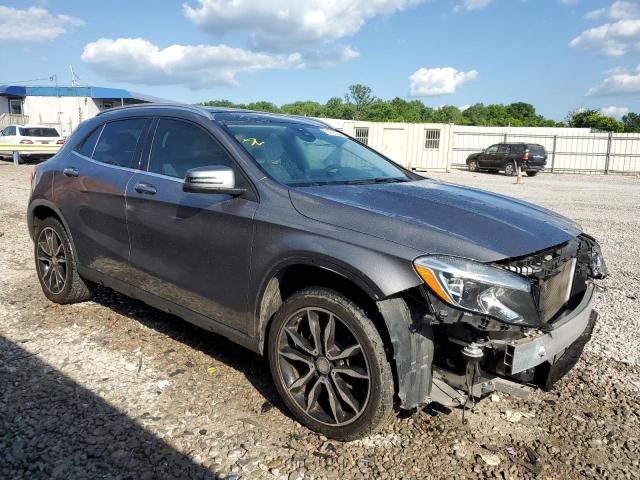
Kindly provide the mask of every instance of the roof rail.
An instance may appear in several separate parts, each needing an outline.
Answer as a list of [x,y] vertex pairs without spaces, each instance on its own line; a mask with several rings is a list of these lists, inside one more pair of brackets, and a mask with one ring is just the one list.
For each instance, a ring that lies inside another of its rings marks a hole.
[[209,112],[202,108],[189,105],[185,104],[175,103],[139,103],[135,104],[115,107],[104,110],[98,113],[96,116],[112,112],[117,111],[141,108],[178,108],[183,110],[187,110],[196,113],[198,113],[208,118],[211,118]]

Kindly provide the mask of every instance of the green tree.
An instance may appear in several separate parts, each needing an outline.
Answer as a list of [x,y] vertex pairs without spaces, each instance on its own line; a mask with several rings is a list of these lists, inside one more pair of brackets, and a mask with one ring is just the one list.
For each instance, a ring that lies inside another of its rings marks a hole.
[[640,115],[636,113],[631,112],[621,118],[624,125],[624,131],[631,133],[640,133]]
[[264,101],[259,101],[257,102],[253,102],[246,105],[246,108],[253,110],[262,111],[272,113],[280,113],[280,108],[272,102]]
[[325,116],[325,112],[326,108],[321,104],[317,102],[313,101],[299,101],[291,103],[282,105],[280,109],[282,113],[305,116],[320,117]]
[[602,115],[598,110],[590,109],[589,110],[575,111],[570,113],[568,116],[567,122],[570,127],[583,128],[588,128],[611,132],[624,132],[624,123],[613,118]]
[[377,99],[372,94],[371,88],[362,84],[356,84],[348,86],[348,92],[345,96],[346,103],[354,104],[354,120],[360,120],[365,117],[367,108]]
[[354,115],[353,106],[349,104],[344,102],[342,98],[338,97],[331,97],[327,102],[324,107],[326,117],[330,118],[343,119],[353,119]]

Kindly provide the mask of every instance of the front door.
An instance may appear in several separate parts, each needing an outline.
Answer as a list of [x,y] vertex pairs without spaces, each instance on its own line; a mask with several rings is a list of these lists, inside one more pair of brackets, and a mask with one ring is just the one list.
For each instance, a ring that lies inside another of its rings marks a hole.
[[155,129],[149,157],[148,169],[135,174],[127,189],[127,221],[131,244],[130,264],[135,285],[153,294],[247,333],[246,312],[253,232],[253,218],[258,205],[253,201],[224,194],[210,193],[191,193],[183,191],[183,179],[188,169],[211,165],[226,165],[237,169],[236,179],[241,187],[244,181],[234,161],[209,132],[195,124],[178,119],[160,118]]
[[96,128],[70,153],[63,157],[62,171],[56,176],[54,184],[54,199],[72,228],[79,264],[123,280],[126,275],[129,247],[129,241],[125,217],[125,195],[126,187],[137,166],[144,131],[148,120],[143,118],[109,122]]
[[497,159],[498,145],[493,145],[486,149],[483,153],[479,158],[479,168],[485,168],[489,169],[496,168],[497,163]]

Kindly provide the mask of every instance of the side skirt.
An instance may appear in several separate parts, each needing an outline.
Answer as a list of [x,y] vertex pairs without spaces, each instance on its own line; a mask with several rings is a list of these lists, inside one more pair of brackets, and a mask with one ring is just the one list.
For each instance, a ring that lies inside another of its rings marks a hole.
[[163,311],[177,316],[199,327],[225,337],[234,342],[256,353],[261,354],[258,339],[249,336],[217,321],[134,286],[120,280],[87,267],[77,265],[80,276],[95,283],[105,286],[132,298],[139,300],[153,307]]

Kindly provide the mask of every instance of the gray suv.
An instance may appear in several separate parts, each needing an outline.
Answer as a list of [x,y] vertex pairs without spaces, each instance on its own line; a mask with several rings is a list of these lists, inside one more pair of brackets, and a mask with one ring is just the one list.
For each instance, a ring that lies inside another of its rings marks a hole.
[[251,350],[266,355],[276,387],[289,410],[303,424],[330,437],[348,441],[381,428],[397,409],[417,410],[431,403],[467,407],[494,390],[525,396],[535,385],[548,388],[573,366],[594,326],[594,280],[607,275],[598,243],[572,221],[540,207],[487,192],[439,182],[416,175],[355,140],[317,120],[244,111],[168,105],[142,105],[109,110],[81,124],[56,156],[34,168],[28,215],[29,231],[34,241],[35,263],[43,292],[51,301],[63,304],[88,300],[96,283],[104,285],[226,337]]

